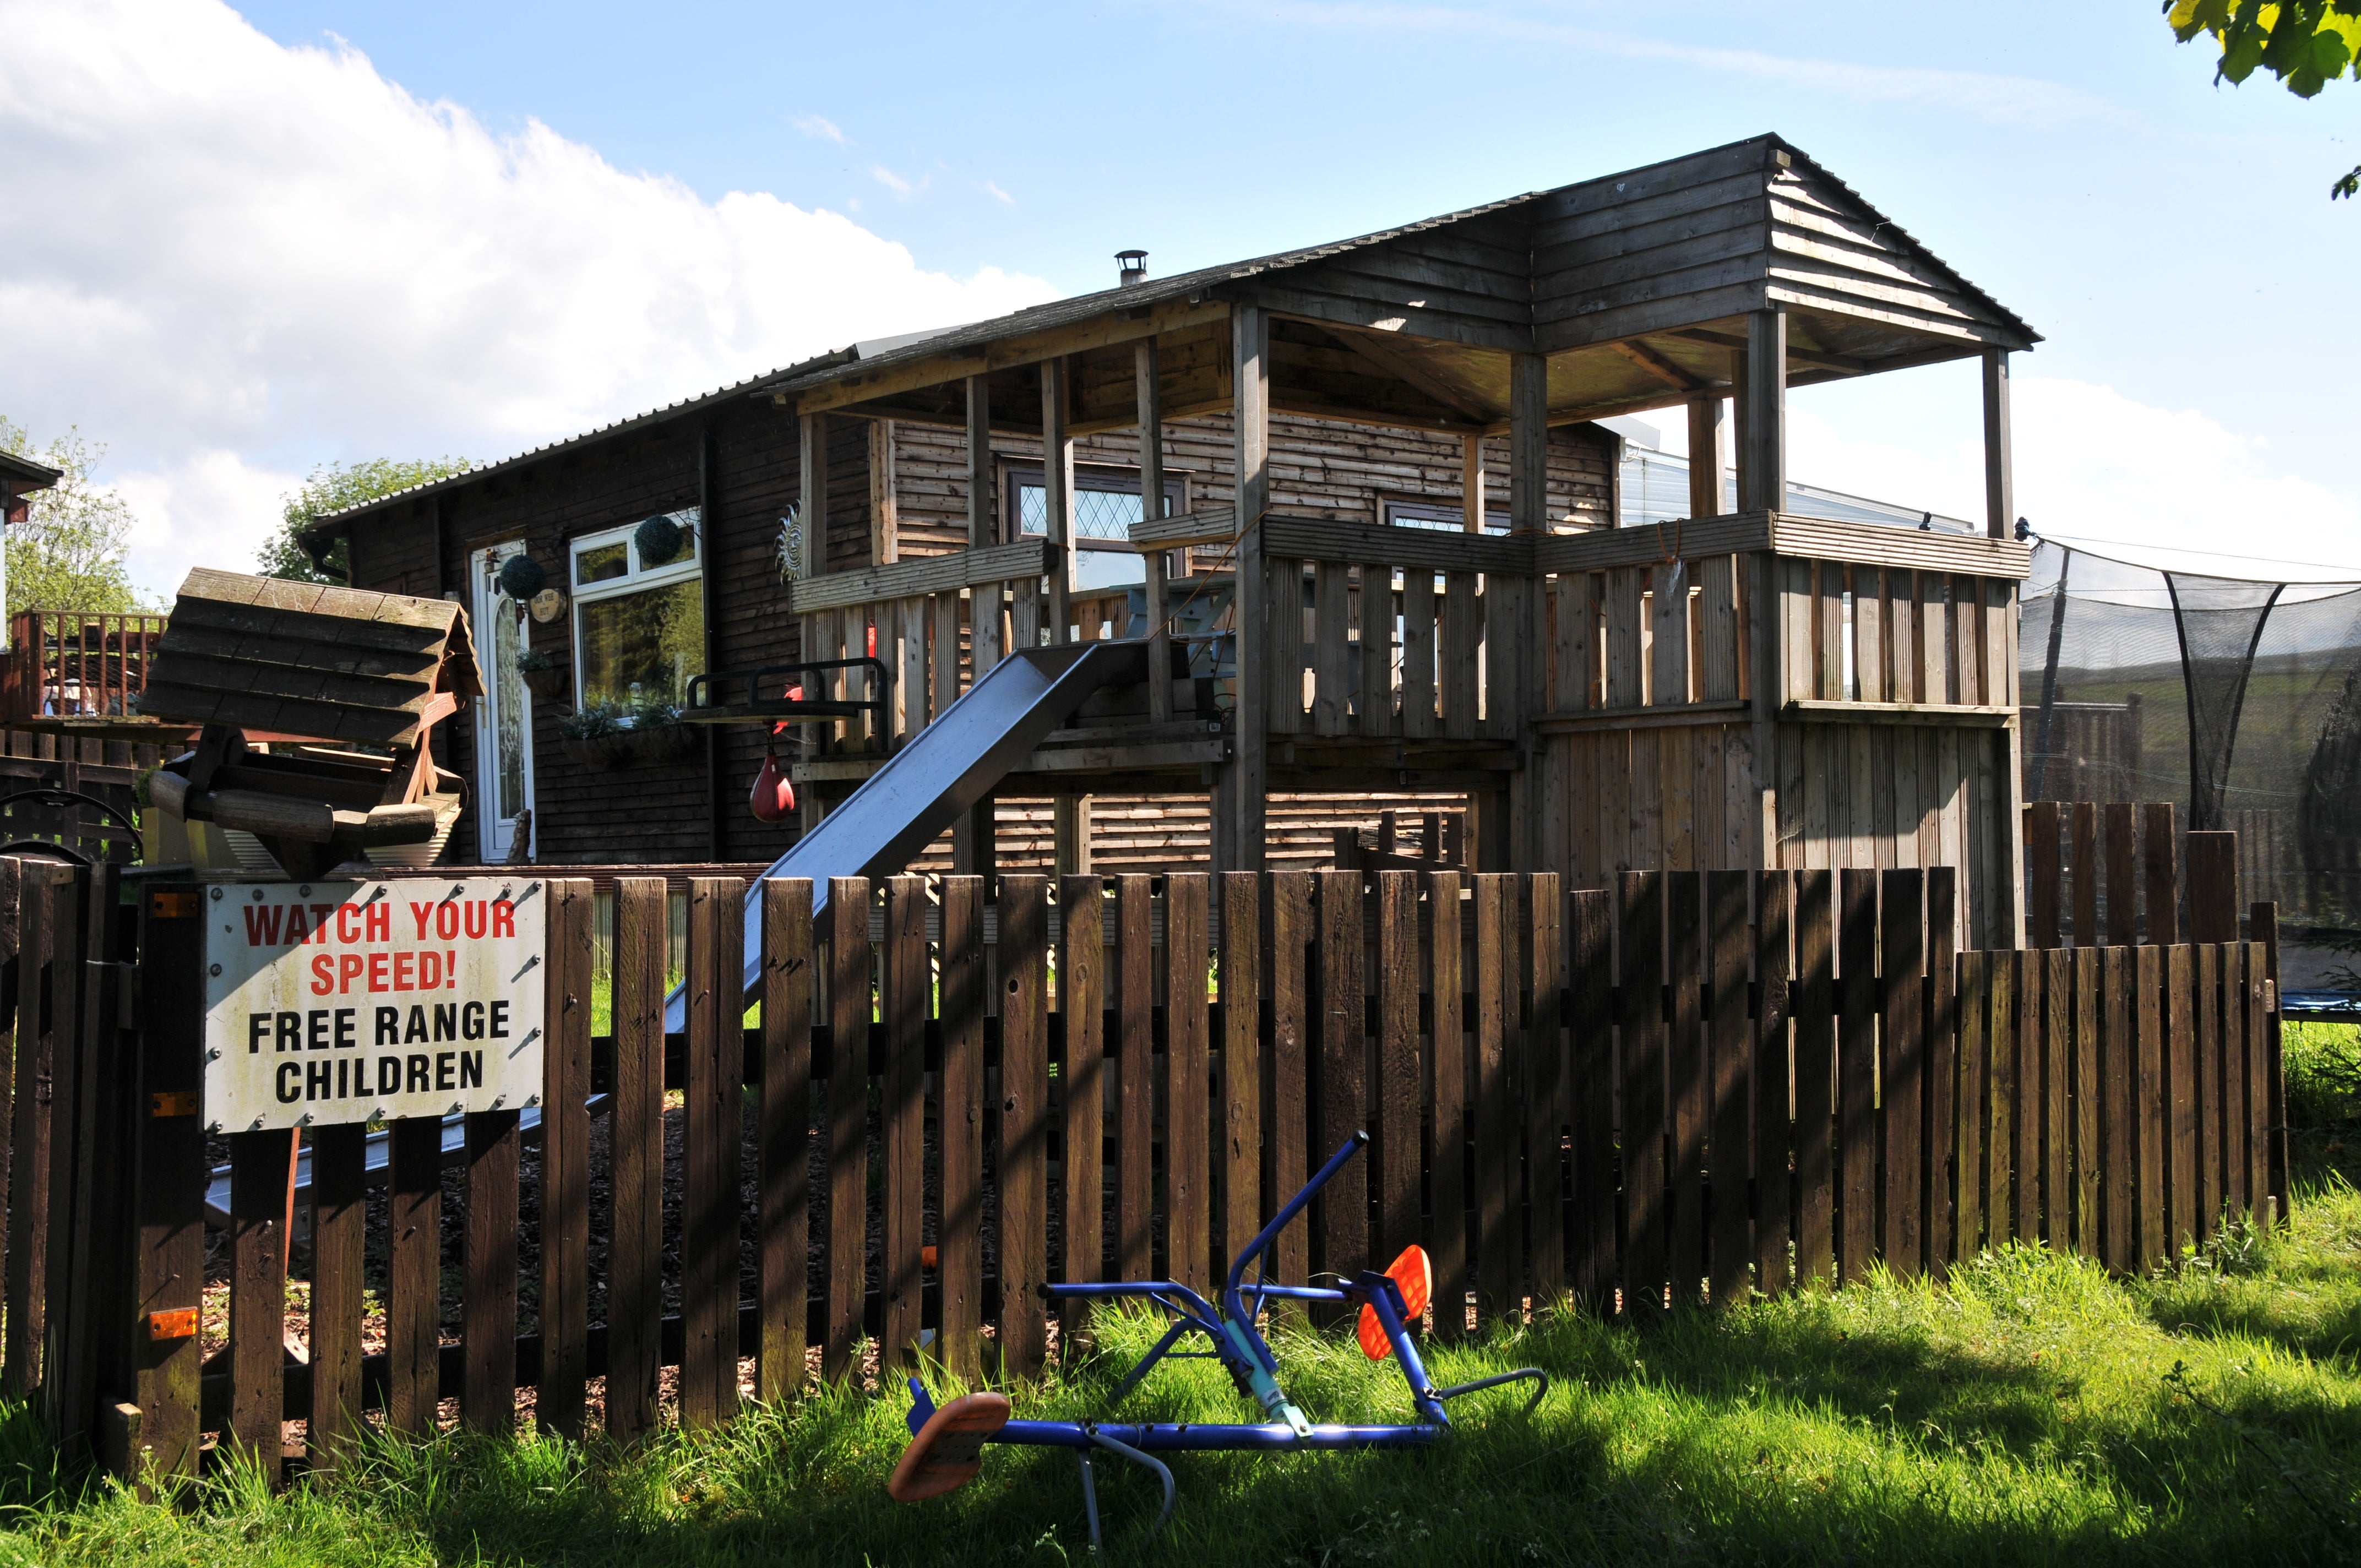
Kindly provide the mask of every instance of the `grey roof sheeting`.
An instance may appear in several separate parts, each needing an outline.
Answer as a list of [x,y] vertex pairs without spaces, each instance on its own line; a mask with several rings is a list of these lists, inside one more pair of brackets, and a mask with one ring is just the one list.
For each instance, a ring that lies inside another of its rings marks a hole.
[[1000,340],[1079,323],[1118,305],[1126,309],[1187,296],[1263,274],[1314,264],[1344,254],[1504,211],[1558,194],[1751,145],[1784,152],[1857,203],[1883,235],[1890,235],[1957,282],[1960,290],[2034,343],[2040,338],[2028,323],[1960,274],[1810,157],[1775,135],[1764,135],[1543,191],[1524,193],[1350,238],[1087,293],[960,325],[870,340],[446,477],[423,483],[322,518],[306,533],[322,537],[357,518],[410,499],[457,487],[590,443],[697,412],[734,398],[807,390],[852,373],[990,345]]
[[14,454],[0,451],[0,477],[14,482],[12,488],[18,490],[44,488],[53,485],[62,477],[62,471]]

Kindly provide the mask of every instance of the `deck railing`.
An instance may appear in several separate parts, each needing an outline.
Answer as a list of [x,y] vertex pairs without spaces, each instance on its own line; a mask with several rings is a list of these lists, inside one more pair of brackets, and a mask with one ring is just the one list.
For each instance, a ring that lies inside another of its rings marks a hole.
[[146,614],[104,614],[34,609],[11,616],[4,691],[0,689],[0,717],[13,722],[40,718],[125,717],[136,713],[133,699],[146,687],[150,654],[168,625],[168,616]]

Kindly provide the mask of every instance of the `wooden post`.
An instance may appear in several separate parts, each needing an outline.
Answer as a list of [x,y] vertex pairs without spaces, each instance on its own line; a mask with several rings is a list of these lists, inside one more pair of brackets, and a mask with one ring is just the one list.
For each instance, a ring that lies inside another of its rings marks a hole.
[[1266,865],[1265,815],[1268,772],[1264,741],[1268,729],[1266,661],[1271,656],[1269,586],[1266,581],[1260,520],[1269,502],[1270,370],[1268,321],[1260,305],[1233,306],[1234,431],[1237,515],[1235,550],[1237,686],[1235,759],[1222,767],[1229,778],[1230,804],[1235,812],[1235,862],[1221,869],[1260,872]]
[[[723,668],[719,594],[721,576],[714,558],[719,465],[717,438],[710,424],[700,429],[697,435],[698,481],[698,532],[703,540],[707,568],[701,575],[700,587],[704,625],[701,653],[708,672]],[[703,744],[707,793],[707,858],[715,862],[724,861],[730,815],[724,771],[721,727],[707,725]],[[437,592],[441,592],[440,495],[436,496]]]
[[1691,396],[1687,404],[1689,464],[1689,510],[1692,519],[1722,515],[1721,475],[1724,459],[1724,400],[1718,393],[1701,392]]
[[1486,512],[1487,482],[1483,451],[1483,437],[1479,433],[1463,436],[1462,490],[1463,528],[1472,533],[1481,533]]
[[2011,535],[2014,520],[2008,356],[2004,350],[1987,349],[1982,354],[1982,404],[1987,532],[1990,538],[2004,539]]
[[[994,488],[991,444],[989,375],[975,375],[966,378],[968,548],[979,549],[994,542],[993,513]],[[987,796],[953,826],[953,866],[958,874],[989,875],[994,806]],[[988,593],[979,588],[973,596],[971,631],[972,681],[986,674],[987,614],[993,620],[988,641],[996,651],[999,589],[995,584]],[[956,659],[956,647],[938,657]]]
[[[1153,337],[1139,341],[1135,349],[1135,377],[1139,433],[1142,515],[1145,520],[1164,516],[1163,433],[1158,348]],[[1144,558],[1146,620],[1148,638],[1148,692],[1150,722],[1162,724],[1171,718],[1170,646],[1166,627],[1166,552],[1151,549]]]
[[1786,317],[1783,306],[1751,312],[1742,377],[1745,394],[1740,405],[1739,450],[1740,510],[1778,511],[1784,504],[1784,378],[1786,356]]
[[[133,1394],[142,1420],[130,1478],[147,1482],[197,1474],[202,1340],[193,1331],[203,1282],[204,1230],[202,1197],[205,1177],[203,1124],[196,1109],[203,1071],[203,889],[185,883],[148,882],[141,887],[144,922],[141,951],[146,1016],[141,1020],[135,1103],[140,1113],[133,1183],[138,1233],[135,1304],[138,1310]],[[357,1412],[357,1302],[353,1320],[355,1409]],[[353,1189],[358,1189],[358,1137],[355,1137]],[[173,1315],[186,1312],[191,1332],[181,1334]],[[18,861],[4,868],[9,883],[16,883]],[[348,1277],[357,1298],[360,1277],[357,1266]],[[36,883],[22,891],[36,898],[41,890]]]
[[[1486,591],[1516,607],[1521,600],[1521,613],[1487,616],[1493,628],[1514,624],[1521,629],[1518,648],[1491,647],[1492,659],[1513,666],[1511,730],[1518,738],[1525,763],[1510,775],[1507,800],[1510,863],[1518,868],[1532,868],[1543,831],[1539,817],[1544,792],[1536,786],[1540,771],[1534,749],[1539,738],[1526,728],[1526,720],[1543,707],[1545,652],[1549,646],[1545,606],[1537,575],[1509,583],[1491,576]],[[1547,533],[1547,356],[1540,354],[1515,354],[1510,362],[1510,460],[1511,532],[1521,538]],[[1504,685],[1495,676],[1493,689],[1497,694]]]
[[1074,549],[1072,523],[1073,499],[1072,443],[1067,433],[1068,367],[1062,356],[1042,361],[1040,374],[1044,489],[1047,534],[1052,549],[1048,608],[1051,644],[1062,644],[1071,639],[1069,599],[1072,586]]
[[885,565],[898,560],[898,517],[895,466],[895,426],[891,420],[872,420],[868,424],[869,551],[871,565]]
[[[799,415],[798,519],[801,531],[801,558],[796,566],[799,581],[817,576],[826,569],[827,417],[823,414]],[[816,644],[821,634],[818,621],[832,618],[806,615],[800,618],[799,656],[807,659],[833,656],[833,651]],[[807,833],[817,827],[823,814],[817,787],[804,790],[800,804],[801,829]],[[818,750],[831,750],[828,738],[836,732],[832,726],[806,732],[817,741]]]

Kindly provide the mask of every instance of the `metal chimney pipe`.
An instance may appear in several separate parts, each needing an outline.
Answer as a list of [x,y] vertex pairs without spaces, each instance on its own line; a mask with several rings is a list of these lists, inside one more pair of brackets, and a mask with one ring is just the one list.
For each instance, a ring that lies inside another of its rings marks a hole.
[[1130,287],[1143,282],[1147,277],[1146,258],[1148,254],[1144,249],[1129,248],[1115,253],[1119,265],[1118,287]]

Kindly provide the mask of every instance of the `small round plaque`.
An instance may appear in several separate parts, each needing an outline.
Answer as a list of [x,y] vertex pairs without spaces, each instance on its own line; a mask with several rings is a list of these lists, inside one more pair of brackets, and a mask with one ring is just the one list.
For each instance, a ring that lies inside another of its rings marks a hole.
[[555,587],[544,589],[533,596],[528,606],[530,613],[537,623],[547,624],[558,619],[565,611],[567,601],[566,596]]

